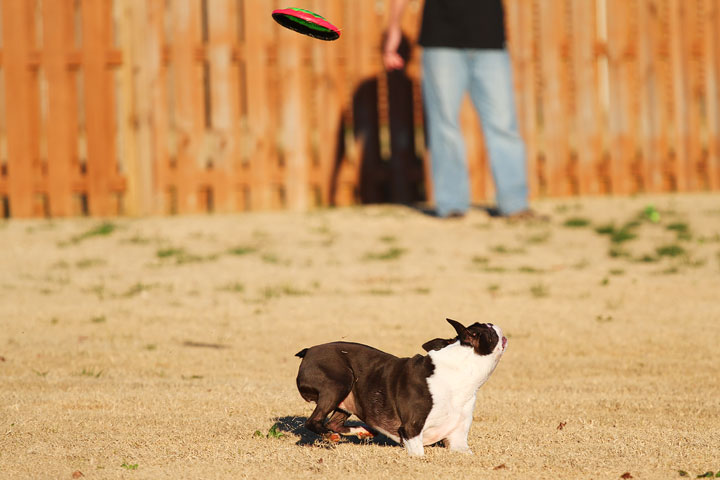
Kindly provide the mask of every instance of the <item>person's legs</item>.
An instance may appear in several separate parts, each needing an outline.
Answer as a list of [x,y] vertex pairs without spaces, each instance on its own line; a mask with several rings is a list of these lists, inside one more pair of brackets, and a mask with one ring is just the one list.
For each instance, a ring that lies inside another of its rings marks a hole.
[[480,116],[497,193],[496,200],[498,209],[502,215],[511,215],[528,209],[528,193],[525,143],[519,133],[516,116],[512,75],[512,68],[508,53],[504,50],[468,50],[471,60],[471,77],[469,91],[474,104]]
[[466,59],[462,50],[449,48],[425,48],[422,57],[423,76],[422,83],[432,172],[433,188],[437,215],[443,217],[453,213],[465,213],[469,207],[469,183],[464,140],[460,128],[459,113],[462,100],[468,85],[468,75]]

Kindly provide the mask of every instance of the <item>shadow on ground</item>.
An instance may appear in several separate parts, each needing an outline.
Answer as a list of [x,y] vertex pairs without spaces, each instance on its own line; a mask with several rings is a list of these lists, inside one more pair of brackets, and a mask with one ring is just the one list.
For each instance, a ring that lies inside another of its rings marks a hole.
[[[286,434],[290,434],[300,437],[295,445],[304,446],[324,446],[331,447],[333,444],[323,440],[316,434],[306,429],[304,425],[308,417],[285,416],[274,419],[276,427],[278,431]],[[361,439],[354,436],[342,437],[341,443],[350,443],[358,445],[365,444],[370,444],[380,446],[391,446],[398,447],[397,443],[381,434],[377,433],[373,439]],[[356,421],[347,421],[348,426],[368,426]]]

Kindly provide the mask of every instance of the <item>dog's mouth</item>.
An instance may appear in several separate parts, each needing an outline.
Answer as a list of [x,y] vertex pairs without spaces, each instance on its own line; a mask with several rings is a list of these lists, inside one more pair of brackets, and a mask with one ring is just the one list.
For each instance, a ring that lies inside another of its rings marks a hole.
[[502,346],[503,352],[506,348],[507,342],[508,342],[507,338],[503,336],[502,339]]

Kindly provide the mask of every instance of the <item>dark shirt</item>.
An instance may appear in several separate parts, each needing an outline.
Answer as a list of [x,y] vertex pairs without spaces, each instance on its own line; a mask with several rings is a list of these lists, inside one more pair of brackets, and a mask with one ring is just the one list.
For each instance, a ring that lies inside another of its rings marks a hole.
[[503,49],[505,45],[505,35],[504,14],[501,0],[425,0],[419,44],[425,47],[441,47],[487,49]]

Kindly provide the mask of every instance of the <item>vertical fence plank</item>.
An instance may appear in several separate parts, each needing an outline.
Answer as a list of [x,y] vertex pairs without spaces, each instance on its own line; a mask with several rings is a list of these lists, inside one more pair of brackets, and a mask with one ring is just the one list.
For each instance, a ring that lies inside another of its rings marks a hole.
[[48,122],[52,127],[47,129],[48,181],[49,213],[53,216],[70,216],[73,212],[71,184],[73,179],[72,166],[77,138],[77,118],[73,76],[68,64],[68,60],[73,44],[72,0],[43,1],[44,35],[44,66],[49,82],[49,115]]
[[210,81],[211,103],[211,127],[208,157],[212,158],[215,172],[213,186],[215,209],[221,212],[228,212],[232,210],[231,186],[234,182],[239,151],[236,137],[239,101],[237,88],[233,88],[237,83],[238,67],[232,62],[236,33],[234,19],[236,15],[236,3],[231,0],[215,0],[208,2],[209,30],[209,43],[207,49],[208,61],[211,73]]
[[652,192],[657,190],[657,183],[654,178],[654,166],[658,164],[660,153],[657,148],[652,127],[653,117],[656,107],[652,93],[656,88],[656,83],[654,65],[654,50],[656,39],[653,34],[653,23],[657,21],[657,10],[649,0],[639,0],[636,11],[638,18],[637,58],[638,80],[641,90],[638,94],[640,121],[638,136],[636,140],[638,150],[640,155],[637,161],[637,169],[639,177],[642,178],[642,188],[644,192]]
[[609,170],[612,192],[618,194],[630,193],[633,189],[628,178],[630,171],[628,167],[634,160],[635,147],[634,146],[636,118],[634,105],[635,91],[634,61],[636,57],[634,46],[635,39],[633,22],[636,20],[632,2],[625,0],[608,0],[608,44],[610,99],[611,103],[609,123],[610,146],[611,150]]
[[250,190],[250,206],[254,209],[269,209],[272,204],[272,186],[270,180],[270,172],[271,150],[274,144],[273,131],[271,127],[271,110],[269,106],[269,51],[270,27],[265,0],[245,0],[242,20],[245,33],[243,55],[245,63],[245,71],[247,99],[247,113],[248,119],[246,127],[250,144],[247,148],[250,167],[250,173],[248,181]]
[[119,213],[111,201],[112,179],[117,177],[114,118],[114,82],[109,63],[112,43],[111,10],[111,2],[107,0],[86,0],[82,5],[82,25],[83,31],[82,62],[85,90],[85,108],[87,139],[87,151],[88,201],[90,214],[105,216]]
[[708,185],[710,189],[715,191],[720,189],[720,31],[717,27],[720,23],[720,3],[716,0],[701,0],[704,2],[706,15],[704,19],[705,24],[704,33],[704,41],[706,53],[704,68],[705,80],[707,91],[705,106],[707,113],[707,134],[706,143],[708,168],[707,166]]
[[32,114],[30,113],[32,77],[29,67],[30,44],[34,28],[31,16],[30,3],[25,0],[4,0],[2,5],[3,11],[2,19],[3,25],[3,64],[5,77],[6,101],[6,115],[13,120],[7,122],[8,180],[9,214],[14,217],[28,217],[33,215],[33,184],[32,180],[33,144],[36,140],[32,135]]
[[670,133],[672,144],[672,150],[670,162],[668,165],[669,173],[672,178],[673,191],[687,191],[689,184],[687,135],[688,131],[688,106],[686,102],[686,87],[687,77],[685,69],[686,65],[683,49],[685,30],[683,25],[686,13],[687,0],[668,0],[668,34],[672,84],[672,129]]
[[177,196],[177,208],[179,213],[196,213],[201,211],[199,186],[196,180],[196,173],[204,169],[204,159],[199,158],[200,148],[203,136],[205,118],[203,108],[203,68],[197,54],[201,39],[201,24],[200,1],[173,1],[171,5],[172,37],[170,46],[173,90],[168,92],[174,105],[174,118],[170,133],[173,159],[170,160],[172,185]]
[[541,26],[541,33],[543,37],[542,53],[543,57],[542,74],[543,117],[542,128],[545,154],[548,172],[548,193],[552,195],[565,195],[570,194],[568,169],[570,155],[567,135],[568,127],[568,68],[569,39],[566,31],[565,12],[565,0],[548,0],[540,2]]
[[539,194],[538,161],[540,154],[538,131],[538,100],[538,83],[539,79],[535,41],[538,21],[536,3],[529,4],[524,0],[506,0],[509,50],[513,61],[518,119],[522,135],[526,143],[527,155],[528,182],[531,196],[535,197]]
[[693,191],[707,190],[708,184],[708,152],[706,147],[707,131],[707,111],[705,107],[705,100],[707,96],[707,89],[706,78],[704,74],[705,62],[708,52],[704,42],[706,25],[704,20],[708,13],[703,0],[692,0],[684,3],[683,7],[685,14],[683,20],[683,41],[681,46],[683,54],[683,67],[686,78],[684,85],[684,98],[683,102],[686,107],[686,121],[683,133],[684,143],[687,149],[687,161],[686,166],[688,190]]
[[571,0],[573,39],[572,45],[574,62],[573,73],[576,94],[574,113],[574,130],[571,134],[571,145],[576,161],[577,194],[597,194],[601,192],[601,188],[597,173],[603,159],[602,116],[600,97],[602,91],[600,83],[598,58],[601,52],[597,34],[597,0]]

